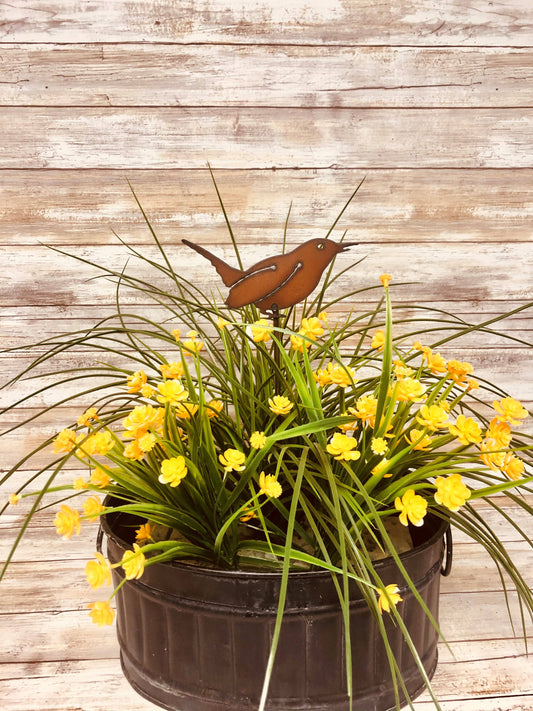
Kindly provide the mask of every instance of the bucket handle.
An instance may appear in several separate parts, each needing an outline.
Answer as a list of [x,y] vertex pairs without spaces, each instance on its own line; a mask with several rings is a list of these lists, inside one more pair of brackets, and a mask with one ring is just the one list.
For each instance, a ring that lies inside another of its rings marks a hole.
[[445,536],[445,558],[443,567],[441,568],[441,572],[442,576],[446,577],[450,575],[452,567],[453,549],[453,543],[451,525],[446,529]]
[[102,547],[104,532],[102,527],[100,523],[96,539],[96,546],[98,553],[102,554]]

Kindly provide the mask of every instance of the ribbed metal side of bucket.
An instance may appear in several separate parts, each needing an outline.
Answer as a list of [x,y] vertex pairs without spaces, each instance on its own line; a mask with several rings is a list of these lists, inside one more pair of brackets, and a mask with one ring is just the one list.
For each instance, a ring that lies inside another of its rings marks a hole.
[[[117,595],[117,631],[125,676],[137,691],[155,703],[174,711],[256,711],[259,700],[275,621],[280,578],[276,573],[213,570],[177,563],[149,566],[140,580],[126,582]],[[286,609],[266,707],[272,711],[348,711],[348,705],[344,649],[344,626],[336,591],[329,573],[318,571],[290,574]],[[395,706],[393,683],[385,647],[376,624],[358,588],[354,584],[350,599],[350,622],[355,711],[385,711]],[[437,620],[445,522],[427,517],[425,537],[414,550],[402,555],[402,561],[432,615]],[[437,661],[437,633],[410,589],[400,589],[403,600],[398,607],[429,677],[433,674]],[[400,630],[387,614],[384,619],[390,643],[409,694],[414,698],[424,687],[421,675]],[[132,522],[122,514],[105,515],[103,523],[111,562],[118,562],[129,545],[121,538]],[[401,575],[391,558],[377,564],[384,583],[401,583]],[[113,571],[116,585],[120,580],[120,568]]]

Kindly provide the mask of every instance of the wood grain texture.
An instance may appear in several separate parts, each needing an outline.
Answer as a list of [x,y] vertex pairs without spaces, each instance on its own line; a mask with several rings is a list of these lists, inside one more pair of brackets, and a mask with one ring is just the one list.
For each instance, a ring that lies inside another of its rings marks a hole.
[[[292,202],[287,236],[296,243],[325,234],[362,178],[366,180],[339,223],[336,235],[347,229],[349,239],[360,242],[362,252],[366,244],[390,244],[392,251],[398,243],[423,244],[422,255],[427,244],[446,242],[475,243],[476,255],[484,251],[486,243],[496,242],[523,242],[525,257],[532,255],[533,169],[416,169],[396,170],[216,170],[215,176],[239,245],[269,244],[274,251],[282,238],[284,224]],[[51,245],[100,244],[118,244],[112,230],[134,245],[151,244],[152,238],[127,184],[129,179],[158,235],[165,245],[177,244],[182,237],[208,245],[229,244],[229,235],[211,178],[204,165],[198,170],[137,170],[126,165],[121,170],[41,170],[35,169],[5,170],[0,173],[0,246],[11,246],[14,252],[20,247],[35,247],[38,242]]]
[[531,6],[528,0],[508,0],[503,4],[495,4],[490,0],[480,0],[474,4],[449,0],[408,0],[364,2],[360,0],[323,0],[319,3],[312,0],[294,0],[289,5],[281,0],[255,0],[245,3],[240,0],[189,0],[180,4],[170,0],[96,0],[87,5],[66,0],[49,0],[43,5],[27,0],[2,4],[0,41],[9,42],[172,42],[260,44],[368,44],[533,46],[533,22]]
[[[367,245],[351,249],[354,254],[342,253],[335,263],[339,274],[357,259],[365,258],[363,262],[339,277],[332,291],[333,296],[359,288],[376,288],[375,301],[379,300],[379,275],[385,272],[394,273],[395,286],[393,294],[395,300],[431,304],[433,299],[456,301],[527,301],[531,296],[531,255],[519,244],[487,244],[481,253],[474,245],[444,242],[427,244],[422,252],[417,244]],[[120,273],[129,257],[122,246],[74,246],[67,251],[75,257],[58,255],[45,247],[14,250],[0,246],[0,258],[6,270],[4,291],[0,296],[0,304],[10,306],[69,306],[74,304],[111,305],[115,299],[115,290],[109,282],[88,279],[102,273],[82,260],[104,265],[109,270]],[[167,253],[177,272],[194,276],[194,285],[204,293],[215,293],[223,288],[215,272],[202,257],[179,243],[168,248]],[[249,245],[240,250],[244,265],[254,265],[264,254],[264,248],[258,245]],[[122,302],[127,305],[148,303],[146,295],[123,287]],[[146,274],[146,267],[132,258],[128,265],[128,273],[137,279]],[[168,291],[173,288],[170,280],[153,270],[153,284]],[[231,247],[224,246],[217,249],[217,255],[229,263],[236,260]],[[161,260],[156,248],[146,246],[142,251],[147,257]],[[288,249],[298,245],[291,240],[286,243]],[[16,269],[22,257],[25,270]]]
[[281,111],[274,108],[218,108],[209,112],[199,108],[76,108],[44,107],[36,108],[6,107],[0,114],[0,133],[10,150],[0,155],[0,168],[47,168],[72,169],[105,168],[122,169],[127,165],[131,168],[159,170],[176,168],[197,169],[209,162],[216,168],[355,168],[365,170],[373,168],[506,168],[511,165],[516,168],[533,168],[533,109],[388,109],[292,108]]
[[[215,271],[179,244],[182,237],[203,245],[231,261],[231,243],[205,163],[211,161],[246,264],[277,251],[291,200],[290,245],[324,234],[363,175],[367,181],[334,232],[359,243],[353,254],[367,258],[338,284],[339,290],[377,286],[363,293],[355,308],[367,310],[380,294],[379,273],[392,272],[394,301],[419,302],[447,310],[474,324],[531,301],[533,278],[533,6],[529,0],[380,0],[370,3],[359,0],[186,0],[90,0],[17,0],[0,4],[0,349],[21,347],[32,341],[88,326],[114,310],[114,284],[88,280],[95,272],[41,246],[48,243],[121,270],[127,258],[111,230],[152,256],[152,241],[126,183],[129,178],[177,269],[206,291],[214,287]],[[39,513],[19,548],[0,595],[0,694],[2,711],[148,711],[156,707],[135,695],[121,674],[114,629],[98,630],[90,623],[85,603],[102,595],[88,588],[82,570],[94,551],[95,525],[85,525],[79,538],[60,541],[51,522],[61,493],[52,495],[50,508]],[[442,645],[434,686],[443,711],[532,711],[532,662],[508,622],[501,581],[486,555],[457,533],[453,576],[442,581],[441,618],[456,657]],[[463,339],[450,352],[533,407],[530,345],[533,340],[532,310],[518,312],[502,325],[515,341],[485,333]],[[49,391],[1,418],[0,477],[22,456],[78,416],[77,406],[63,407],[22,429],[10,429],[52,399]],[[531,580],[532,549],[508,522],[497,519],[488,503],[475,503]],[[0,560],[5,558],[31,501],[26,498],[0,516]],[[46,460],[44,453],[22,466],[0,490],[0,505]],[[0,353],[0,385],[29,363],[29,353]],[[123,293],[127,306],[160,320],[165,317],[139,294]],[[33,380],[0,391],[0,407],[35,391]],[[506,503],[506,513],[533,537],[530,516]],[[86,355],[79,349],[57,361],[60,368],[86,364]],[[75,462],[55,482],[61,485],[84,473]],[[415,711],[435,709],[427,694],[414,704]],[[396,312],[399,319],[420,313],[410,307]],[[346,311],[338,305],[332,316],[341,319]]]
[[125,106],[214,107],[243,106],[376,108],[381,107],[532,107],[533,52],[530,48],[346,46],[297,46],[140,44],[107,45],[0,44],[0,103],[4,105],[45,106]]

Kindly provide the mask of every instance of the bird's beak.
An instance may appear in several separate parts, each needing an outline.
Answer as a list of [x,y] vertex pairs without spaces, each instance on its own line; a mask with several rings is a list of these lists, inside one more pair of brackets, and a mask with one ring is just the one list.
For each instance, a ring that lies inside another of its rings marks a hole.
[[341,251],[343,252],[347,250],[351,247],[354,246],[356,246],[360,243],[342,243],[341,246]]

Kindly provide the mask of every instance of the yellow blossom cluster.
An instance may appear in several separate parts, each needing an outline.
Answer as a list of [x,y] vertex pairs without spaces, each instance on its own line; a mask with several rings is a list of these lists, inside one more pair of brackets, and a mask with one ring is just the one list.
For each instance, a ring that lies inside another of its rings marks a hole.
[[327,452],[333,456],[336,460],[354,461],[360,458],[361,455],[359,451],[356,451],[357,445],[357,440],[354,438],[341,433],[334,433],[329,444],[326,447]]
[[259,493],[267,496],[273,498],[279,498],[282,492],[282,488],[274,475],[267,475],[263,470],[259,477],[259,486],[260,488]]
[[492,403],[496,414],[490,422],[483,439],[480,443],[480,457],[483,463],[494,471],[500,470],[513,481],[518,480],[523,474],[525,466],[523,460],[512,452],[504,450],[510,445],[512,437],[511,425],[518,426],[529,414],[520,402],[511,397],[505,397]]
[[280,415],[287,415],[295,405],[287,397],[278,395],[276,395],[268,400],[269,409],[275,414]]
[[[157,408],[149,404],[144,405],[137,405],[123,421],[123,425],[125,429],[124,438],[133,440],[124,447],[124,456],[129,459],[136,460],[142,459],[146,453],[154,447],[157,440],[157,436],[161,436],[163,431],[164,409],[160,407]],[[168,381],[170,383],[177,381]]]
[[389,584],[383,589],[378,589],[378,607],[381,614],[384,612],[390,612],[391,606],[396,607],[398,603],[402,601],[402,598],[399,593],[399,587],[395,584]]
[[325,368],[319,369],[314,373],[314,377],[318,384],[322,387],[332,384],[345,389],[352,385],[356,385],[357,381],[354,369],[336,362],[329,362]]
[[244,453],[233,448],[227,448],[224,453],[219,455],[219,462],[223,465],[225,473],[228,473],[232,471],[243,471],[245,468],[244,464],[246,459],[246,457]]
[[185,356],[191,357],[198,354],[204,347],[204,342],[198,339],[198,332],[195,330],[190,330],[187,334],[188,340],[181,342],[181,343]]
[[291,334],[291,347],[295,350],[302,352],[310,347],[312,341],[314,341],[324,333],[324,329],[321,320],[320,316],[322,316],[322,320],[326,320],[324,313],[317,317],[303,318],[301,324],[298,334]]
[[167,484],[174,488],[178,486],[188,473],[185,458],[182,454],[178,456],[166,459],[161,462],[161,473],[158,478],[160,483]]

